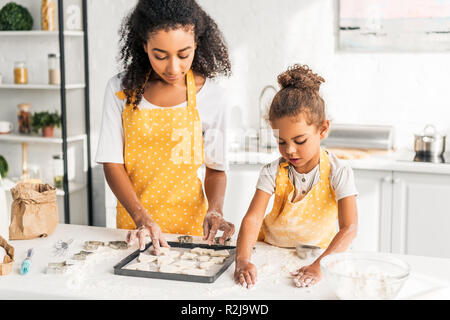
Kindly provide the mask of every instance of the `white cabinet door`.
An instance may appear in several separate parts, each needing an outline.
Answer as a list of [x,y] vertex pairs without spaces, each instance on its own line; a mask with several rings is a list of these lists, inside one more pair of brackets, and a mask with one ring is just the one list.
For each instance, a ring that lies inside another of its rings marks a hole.
[[394,253],[450,258],[450,175],[408,173],[394,172],[394,199],[392,229],[392,249]]
[[351,246],[351,250],[358,251],[381,251],[388,252],[391,250],[390,245],[391,224],[392,198],[392,171],[360,170],[354,169],[355,182],[359,196],[356,198],[358,211],[358,234]]

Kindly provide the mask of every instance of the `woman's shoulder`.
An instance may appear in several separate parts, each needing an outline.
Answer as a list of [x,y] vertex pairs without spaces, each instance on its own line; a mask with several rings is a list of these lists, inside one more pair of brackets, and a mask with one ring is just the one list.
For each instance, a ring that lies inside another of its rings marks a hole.
[[120,72],[115,75],[108,80],[107,85],[113,92],[114,93],[118,92],[122,90],[122,84],[121,86],[123,75],[124,77],[125,72]]

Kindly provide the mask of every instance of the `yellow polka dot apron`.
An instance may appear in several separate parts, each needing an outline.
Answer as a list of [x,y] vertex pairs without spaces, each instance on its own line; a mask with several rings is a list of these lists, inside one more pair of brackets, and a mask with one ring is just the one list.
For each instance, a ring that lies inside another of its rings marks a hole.
[[[140,202],[147,210],[152,219],[158,224],[164,233],[203,235],[203,220],[207,210],[207,202],[204,195],[202,183],[197,174],[198,169],[204,162],[204,154],[201,121],[196,106],[196,90],[193,72],[189,70],[186,76],[187,88],[187,106],[174,108],[139,109],[132,104],[127,104],[122,113],[122,119],[125,139],[124,150],[124,159],[126,171]],[[126,229],[135,229],[136,225],[127,211],[118,200],[116,222],[117,228]],[[121,91],[116,94],[119,98],[124,99],[126,95]]]
[[279,247],[295,247],[296,244],[300,243],[318,246],[322,248],[326,248],[337,233],[337,205],[334,192],[331,186],[329,177],[331,168],[327,151],[321,148],[319,165],[320,175],[320,180],[300,201],[292,202],[294,194],[295,188],[288,175],[289,169],[289,163],[285,162],[280,163],[276,179],[275,199],[272,211],[264,218],[258,239]]

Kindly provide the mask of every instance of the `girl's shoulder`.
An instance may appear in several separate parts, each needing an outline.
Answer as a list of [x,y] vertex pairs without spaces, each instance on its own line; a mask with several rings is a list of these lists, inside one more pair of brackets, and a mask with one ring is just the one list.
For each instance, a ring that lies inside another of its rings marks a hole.
[[278,172],[279,166],[282,163],[287,161],[282,157],[279,157],[279,158],[263,166],[261,170],[261,174],[264,174],[272,176],[276,176],[277,172]]
[[350,164],[347,160],[341,159],[338,158],[332,151],[325,149],[328,155],[330,163],[331,169],[331,174],[335,174],[341,171],[345,170],[345,171],[349,170],[351,171],[352,169]]

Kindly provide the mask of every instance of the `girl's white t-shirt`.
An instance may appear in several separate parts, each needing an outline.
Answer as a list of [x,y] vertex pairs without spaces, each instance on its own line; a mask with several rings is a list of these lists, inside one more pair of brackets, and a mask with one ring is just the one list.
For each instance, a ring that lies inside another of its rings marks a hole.
[[[330,173],[330,184],[334,191],[336,201],[337,201],[350,196],[357,196],[358,194],[355,183],[353,171],[348,163],[337,158],[332,152],[328,151],[331,168]],[[305,195],[320,181],[320,177],[319,164],[309,172],[303,174],[296,171],[290,163],[288,172],[288,176],[298,193]],[[271,195],[275,192],[276,184],[276,179],[280,162],[287,161],[281,157],[280,158],[266,165],[261,169],[256,188],[261,190]]]
[[[209,168],[222,171],[226,171],[228,167],[226,156],[226,141],[227,113],[229,110],[229,100],[224,88],[217,81],[207,78],[203,86],[197,94],[197,107],[202,125],[203,140],[204,144],[206,166]],[[121,82],[121,77],[124,73],[120,73],[110,79],[107,84],[105,91],[103,106],[103,114],[97,152],[95,160],[98,163],[124,163],[124,133],[122,123],[122,112],[125,107],[126,99],[121,100],[116,96],[116,92],[122,91]],[[152,104],[143,97],[137,108],[146,109],[165,108]],[[168,108],[178,108],[188,106],[186,101],[178,105]]]

